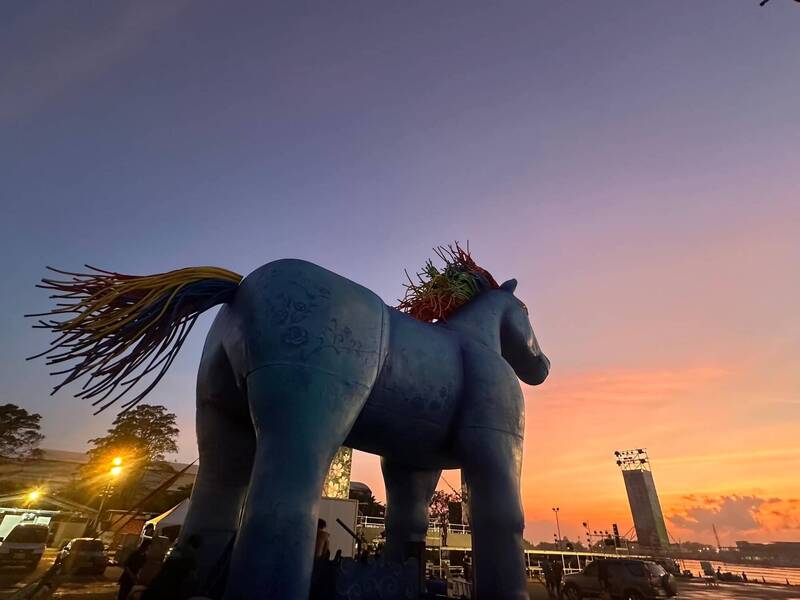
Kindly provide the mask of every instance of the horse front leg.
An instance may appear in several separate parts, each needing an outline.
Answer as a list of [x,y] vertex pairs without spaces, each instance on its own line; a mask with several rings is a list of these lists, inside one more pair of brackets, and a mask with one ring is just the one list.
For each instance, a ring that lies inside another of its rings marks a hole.
[[382,458],[381,466],[387,493],[386,524],[386,544],[384,552],[387,559],[401,562],[413,556],[419,560],[423,559],[428,523],[428,505],[438,482],[442,470],[419,470],[386,458]]
[[527,579],[522,541],[524,518],[520,493],[520,477],[522,458],[522,437],[490,428],[469,427],[462,430],[458,436],[464,457],[464,473],[469,492],[470,510],[470,520],[473,540],[475,599],[480,600],[528,600]]
[[324,371],[298,365],[265,366],[249,374],[247,381],[248,398],[256,435],[255,459],[240,528],[234,548],[224,600],[252,600],[270,598],[285,600],[307,600],[313,563],[318,514],[323,483],[329,465],[337,449],[344,441],[369,392],[365,387],[345,381]]

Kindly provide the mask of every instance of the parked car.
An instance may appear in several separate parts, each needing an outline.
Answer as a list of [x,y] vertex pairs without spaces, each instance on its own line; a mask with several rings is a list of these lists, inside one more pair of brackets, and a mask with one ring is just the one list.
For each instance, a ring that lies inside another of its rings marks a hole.
[[677,587],[673,576],[666,572],[664,568],[652,561],[631,559],[602,559],[594,561],[585,567],[582,572],[567,575],[564,580],[564,593],[569,600],[578,600],[585,598],[601,597],[601,574],[605,572],[608,590],[613,600],[654,600],[677,596]]
[[98,575],[103,574],[107,566],[107,558],[104,546],[101,540],[92,538],[75,538],[66,544],[62,549],[59,555],[58,560],[62,566],[62,572],[69,574],[88,573]]
[[45,525],[29,523],[19,523],[4,538],[0,538],[0,566],[21,566],[32,570],[36,568],[44,552],[49,532],[49,528]]

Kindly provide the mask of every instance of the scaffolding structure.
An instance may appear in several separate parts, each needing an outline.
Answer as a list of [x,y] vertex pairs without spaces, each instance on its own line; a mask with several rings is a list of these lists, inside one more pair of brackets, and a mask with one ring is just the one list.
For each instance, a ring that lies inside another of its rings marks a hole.
[[656,550],[661,550],[669,547],[669,538],[654,481],[649,459],[646,449],[640,448],[630,450],[615,451],[616,463],[622,472],[639,546]]

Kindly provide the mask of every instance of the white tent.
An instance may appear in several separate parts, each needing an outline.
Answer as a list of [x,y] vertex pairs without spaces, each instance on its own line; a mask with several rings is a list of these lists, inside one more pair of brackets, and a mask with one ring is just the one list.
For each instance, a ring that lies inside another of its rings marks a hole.
[[165,528],[178,526],[179,527],[183,525],[190,506],[190,499],[186,498],[178,504],[162,514],[155,517],[147,521],[144,526],[146,528],[151,525],[155,528],[154,532],[155,536],[160,536]]
[[[323,497],[321,501],[319,516],[327,521],[327,530],[330,535],[330,550],[333,555],[338,550],[342,550],[342,556],[347,557],[353,556],[354,540],[336,521],[339,519],[355,532],[358,501],[350,499],[338,499]],[[164,536],[163,529],[182,526],[186,518],[190,505],[190,499],[186,499],[167,511],[145,522],[144,529],[150,525],[154,527],[153,537]],[[178,535],[176,531],[172,531],[169,537],[173,541]]]

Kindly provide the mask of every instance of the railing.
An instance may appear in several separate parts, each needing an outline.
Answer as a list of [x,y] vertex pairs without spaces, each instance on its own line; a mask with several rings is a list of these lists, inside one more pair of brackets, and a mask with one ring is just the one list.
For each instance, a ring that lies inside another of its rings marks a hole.
[[[529,579],[540,579],[543,575],[543,564],[545,560],[562,562],[564,574],[580,572],[588,563],[599,558],[618,558],[622,556],[647,559],[651,557],[637,555],[588,552],[582,551],[526,549],[524,553],[527,574]],[[385,518],[379,517],[358,516],[357,527],[383,529],[385,525]],[[462,524],[448,524],[448,533],[459,534],[471,534],[470,528]],[[441,524],[437,521],[429,521],[428,533],[435,537],[441,535]],[[471,552],[471,548],[446,547],[438,549],[442,551]],[[430,564],[428,568],[439,574],[440,565],[431,566]],[[460,568],[452,564],[450,568],[451,573]]]
[[[381,529],[385,528],[385,520],[383,517],[359,516],[357,519],[357,526],[365,528],[377,528]],[[461,524],[449,523],[447,527],[448,533],[459,534],[471,534],[471,530],[468,525]],[[431,519],[428,524],[428,531],[437,534],[441,532],[441,523]]]
[[[447,529],[448,533],[463,534],[471,534],[471,531],[468,525],[448,523]],[[441,531],[441,523],[433,521],[429,521],[428,527],[428,531],[437,533]]]
[[361,515],[357,517],[357,527],[381,528],[381,529],[385,527],[385,521],[383,517],[361,516]]

